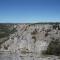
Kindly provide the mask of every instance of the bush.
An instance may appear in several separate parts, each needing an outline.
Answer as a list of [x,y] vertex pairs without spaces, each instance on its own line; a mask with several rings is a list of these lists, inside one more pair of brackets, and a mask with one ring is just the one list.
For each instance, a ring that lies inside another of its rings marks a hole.
[[59,28],[57,29],[60,30],[59,24],[57,23],[53,25],[53,29]]
[[9,45],[5,46],[4,44],[4,49],[8,50]]
[[14,33],[15,31],[16,33],[16,28],[13,28],[13,26],[9,24],[0,24],[0,38],[8,37],[9,35]]
[[[8,40],[8,39],[10,35],[11,34],[12,34],[17,31],[16,28],[12,27],[14,26],[10,24],[0,24],[0,47],[1,45],[1,44]],[[7,49],[7,48],[6,47],[6,49]]]
[[60,55],[60,40],[58,39],[54,40],[52,40],[48,46],[47,50],[46,50],[45,54],[52,55]]
[[34,39],[34,44],[36,41],[36,37],[34,36],[32,36],[32,39]]
[[37,34],[37,29],[36,29],[30,34],[34,35]]
[[49,35],[47,31],[45,34],[45,38],[46,37]]

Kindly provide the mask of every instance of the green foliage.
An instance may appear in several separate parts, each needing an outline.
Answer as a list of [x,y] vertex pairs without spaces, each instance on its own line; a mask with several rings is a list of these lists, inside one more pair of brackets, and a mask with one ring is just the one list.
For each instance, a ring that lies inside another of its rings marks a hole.
[[0,24],[0,38],[6,37],[10,36],[8,35],[11,34],[15,32],[16,32],[16,31],[15,27],[14,29],[12,25],[8,24]]
[[29,50],[28,49],[24,47],[21,52],[23,54],[29,53]]
[[[10,34],[12,34],[17,31],[16,28],[13,27],[13,24],[0,24],[0,45],[7,40],[8,40]],[[6,39],[3,39],[4,38]]]
[[30,34],[34,35],[37,34],[37,29],[36,29]]
[[49,35],[47,31],[45,34],[45,38],[46,37]]
[[6,37],[7,36],[8,38],[9,34],[7,33],[2,33],[4,34],[0,34],[0,38]]
[[57,29],[60,30],[60,27],[58,23],[54,24],[53,25],[53,29],[59,28]]
[[34,39],[34,44],[36,41],[36,36],[32,36],[32,39]]
[[10,32],[10,34],[12,34],[17,31],[16,28],[13,28]]
[[8,46],[5,46],[4,44],[4,49],[8,50]]
[[47,50],[44,52],[45,54],[52,55],[60,55],[60,40],[58,39],[54,40],[52,40],[48,46]]

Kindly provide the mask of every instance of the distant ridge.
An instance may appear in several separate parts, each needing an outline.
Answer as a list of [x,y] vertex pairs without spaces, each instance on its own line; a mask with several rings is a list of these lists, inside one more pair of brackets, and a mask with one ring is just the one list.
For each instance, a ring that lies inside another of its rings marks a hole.
[[35,23],[0,23],[1,24],[60,24],[60,22],[37,22]]

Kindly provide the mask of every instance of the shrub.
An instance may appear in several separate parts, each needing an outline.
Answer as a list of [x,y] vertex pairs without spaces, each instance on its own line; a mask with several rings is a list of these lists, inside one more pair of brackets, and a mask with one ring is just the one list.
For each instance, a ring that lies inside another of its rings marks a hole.
[[46,37],[49,35],[47,31],[45,34],[45,38]]
[[53,25],[53,29],[55,29],[59,27],[59,24],[57,23]]
[[10,24],[0,24],[0,47],[1,45],[1,44],[8,40],[8,39],[10,35],[11,34],[12,34],[17,31],[16,28],[12,27],[14,26]]
[[8,46],[5,46],[4,44],[4,49],[8,50]]
[[29,53],[29,50],[27,48],[23,48],[21,52],[23,54]]
[[34,39],[34,44],[36,41],[36,37],[34,36],[32,36],[32,39]]
[[37,30],[36,29],[30,34],[34,35],[37,34]]
[[47,29],[46,32],[50,32],[51,30],[52,29]]
[[48,46],[47,50],[44,52],[45,54],[52,55],[60,55],[60,40],[58,39],[54,40],[52,40]]

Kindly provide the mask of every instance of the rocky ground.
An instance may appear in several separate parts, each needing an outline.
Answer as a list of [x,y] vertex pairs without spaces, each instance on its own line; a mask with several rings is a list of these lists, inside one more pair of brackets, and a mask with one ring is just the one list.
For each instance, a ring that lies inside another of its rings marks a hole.
[[52,24],[15,24],[14,27],[14,29],[15,27],[17,31],[12,34],[9,35],[9,39],[8,39],[3,43],[1,44],[0,53],[0,60],[60,60],[60,57],[59,56],[51,55],[46,55],[42,54],[42,50],[43,51],[47,50],[47,48],[52,39],[53,38],[58,39],[56,38],[60,38],[60,31],[59,27],[55,26]]

